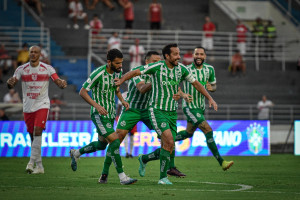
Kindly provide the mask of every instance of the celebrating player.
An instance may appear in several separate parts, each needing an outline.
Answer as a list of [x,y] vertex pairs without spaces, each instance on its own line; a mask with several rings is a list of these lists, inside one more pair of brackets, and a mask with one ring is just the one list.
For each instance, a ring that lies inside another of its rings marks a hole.
[[186,68],[186,67],[178,62],[180,58],[180,52],[177,44],[169,44],[164,47],[162,51],[165,61],[161,61],[151,64],[149,64],[143,67],[127,73],[120,79],[115,79],[115,84],[119,85],[133,77],[145,74],[151,74],[152,78],[152,94],[149,105],[150,107],[150,120],[157,133],[161,139],[160,162],[160,179],[157,184],[172,184],[167,177],[167,171],[169,168],[170,157],[174,149],[174,143],[177,130],[176,124],[177,118],[177,114],[176,110],[179,104],[172,98],[178,91],[179,83],[184,80],[189,82],[200,92],[207,98],[209,99],[209,106],[213,105],[214,109],[217,110],[217,104],[202,85],[198,82]]
[[[114,162],[114,164],[120,179],[120,184],[127,185],[135,183],[137,180],[129,177],[125,174],[123,170],[122,161],[119,153],[120,141],[118,136],[113,127],[116,115],[115,104],[115,100],[114,98],[116,94],[122,103],[124,107],[129,108],[129,104],[125,102],[118,87],[114,83],[114,79],[121,76],[122,65],[123,59],[123,55],[120,50],[116,49],[110,49],[107,54],[107,64],[100,67],[93,71],[89,77],[84,83],[80,91],[80,95],[85,101],[91,105],[91,117],[93,122],[96,127],[100,140],[99,145],[105,149],[106,145],[106,140],[109,144],[106,155],[105,162]],[[76,164],[78,157],[74,155],[75,151],[70,150],[70,154],[73,162]],[[92,90],[93,99],[89,96],[88,92]]]
[[[233,165],[234,161],[225,161],[220,155],[217,147],[213,137],[213,133],[212,129],[205,119],[204,115],[205,107],[205,96],[196,90],[192,85],[192,84],[186,81],[183,81],[183,92],[190,95],[191,102],[186,102],[184,97],[183,104],[183,109],[184,113],[187,118],[187,125],[186,130],[178,132],[176,137],[176,141],[184,140],[184,139],[192,137],[197,128],[198,128],[205,134],[207,145],[214,156],[217,160],[224,171],[228,169]],[[198,81],[208,90],[212,92],[216,91],[216,81],[214,67],[204,62],[206,58],[206,53],[204,47],[197,47],[194,51],[194,62],[187,67],[196,79]],[[182,92],[178,93],[183,96]]]
[[7,82],[8,88],[13,88],[21,78],[22,82],[23,102],[23,106],[24,118],[27,128],[31,138],[31,151],[30,160],[26,167],[26,171],[30,174],[44,174],[44,168],[42,162],[41,151],[41,147],[42,133],[45,128],[48,115],[50,107],[50,102],[48,94],[49,82],[49,78],[51,78],[57,86],[63,89],[67,87],[66,81],[59,78],[55,71],[55,69],[51,66],[39,61],[41,50],[39,46],[32,46],[29,50],[30,61],[18,67],[14,73],[13,77],[9,78]]

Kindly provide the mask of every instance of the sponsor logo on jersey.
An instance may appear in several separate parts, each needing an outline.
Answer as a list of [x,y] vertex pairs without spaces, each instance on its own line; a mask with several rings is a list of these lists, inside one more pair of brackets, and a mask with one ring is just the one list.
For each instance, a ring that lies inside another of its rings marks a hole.
[[169,85],[175,86],[173,85],[179,85],[179,83],[181,82],[172,80],[170,81],[162,81],[162,83],[161,81],[162,85],[166,85],[164,86]]
[[164,128],[166,127],[166,123],[164,121],[162,124],[161,122],[161,127]]
[[260,124],[254,123],[252,125],[251,123],[249,127],[247,127],[247,132],[248,142],[248,146],[249,150],[255,154],[258,154],[263,148],[263,141],[264,129]]
[[106,126],[107,128],[111,128],[111,126],[112,128],[111,123],[107,123]]
[[126,124],[126,121],[123,120],[120,124],[123,128]]

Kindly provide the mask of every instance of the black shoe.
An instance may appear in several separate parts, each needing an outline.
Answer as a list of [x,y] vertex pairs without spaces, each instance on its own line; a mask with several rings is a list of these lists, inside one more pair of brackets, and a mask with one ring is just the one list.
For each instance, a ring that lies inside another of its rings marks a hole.
[[100,179],[99,177],[98,183],[102,184],[106,184],[107,183],[108,175],[106,174],[101,174]]
[[129,157],[132,158],[133,158],[132,154],[129,154]]
[[131,157],[130,156],[127,152],[125,157],[127,158]]
[[181,172],[175,167],[171,168],[167,171],[168,176],[169,175],[170,176],[181,177],[179,178],[184,177],[187,176]]

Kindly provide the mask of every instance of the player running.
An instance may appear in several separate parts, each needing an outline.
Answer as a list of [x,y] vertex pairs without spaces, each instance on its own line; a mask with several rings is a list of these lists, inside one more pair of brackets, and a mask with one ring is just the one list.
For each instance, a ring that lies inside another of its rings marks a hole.
[[26,167],[26,172],[30,174],[44,174],[44,168],[42,163],[41,150],[42,133],[45,128],[48,115],[50,107],[50,102],[48,94],[49,82],[50,77],[56,85],[62,89],[66,88],[67,84],[65,80],[60,79],[56,73],[54,68],[51,66],[39,61],[41,54],[41,50],[39,46],[33,46],[29,48],[29,53],[30,61],[27,63],[18,67],[14,73],[13,77],[9,78],[7,82],[8,88],[12,88],[16,85],[19,80],[22,80],[23,104],[24,119],[31,139],[31,149],[30,160]]
[[121,84],[125,81],[130,79],[133,77],[146,74],[151,74],[152,80],[152,94],[149,105],[150,109],[150,118],[152,126],[154,127],[158,135],[161,139],[160,162],[160,179],[157,184],[172,184],[167,177],[167,170],[169,169],[170,157],[174,149],[175,138],[177,130],[176,122],[177,120],[177,114],[176,110],[179,104],[172,98],[178,91],[179,83],[184,80],[189,82],[200,92],[207,98],[209,99],[209,106],[213,105],[214,109],[217,110],[217,104],[202,85],[197,81],[187,69],[186,67],[178,62],[180,58],[180,52],[177,44],[169,44],[164,47],[162,51],[165,60],[150,64],[143,67],[127,73],[120,79],[115,79],[115,84],[119,86]]
[[[233,161],[225,161],[220,155],[217,147],[213,137],[213,131],[211,127],[207,122],[204,117],[205,107],[205,96],[199,92],[187,81],[183,81],[183,92],[185,93],[179,92],[183,98],[183,95],[189,94],[191,102],[187,102],[184,97],[183,104],[183,109],[184,113],[187,118],[187,125],[186,130],[178,132],[175,140],[178,141],[183,140],[187,138],[191,138],[198,127],[202,132],[203,132],[206,138],[206,142],[208,147],[215,157],[224,171],[228,170],[234,163]],[[199,82],[208,90],[212,92],[216,91],[216,80],[214,68],[210,65],[204,62],[206,58],[206,50],[202,47],[197,47],[194,51],[194,62],[187,67],[192,74],[196,79]]]

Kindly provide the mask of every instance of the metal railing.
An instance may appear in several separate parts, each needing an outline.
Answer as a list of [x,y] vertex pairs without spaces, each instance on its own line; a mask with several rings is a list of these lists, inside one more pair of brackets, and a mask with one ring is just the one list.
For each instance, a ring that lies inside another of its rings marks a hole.
[[282,3],[281,3],[277,0],[271,0],[284,14],[285,12],[285,14],[298,28],[300,27],[300,23],[299,19],[297,19],[293,16],[292,9],[292,3],[294,3],[298,5],[299,7],[300,5],[300,1],[298,0],[287,0],[287,8],[284,7]]
[[[217,112],[212,109],[207,108],[205,114],[206,120],[257,120],[258,111],[257,109],[257,105],[249,104],[242,104],[238,105],[232,104],[219,104]],[[270,122],[274,124],[291,124],[295,120],[300,120],[300,105],[276,105],[270,109]],[[85,103],[70,103],[65,106],[61,106],[61,111],[59,117],[60,120],[90,120],[90,106]],[[9,113],[12,120],[18,120],[22,118],[22,114],[20,111],[16,113]],[[184,120],[185,117],[181,108],[177,110],[179,120]],[[0,104],[0,107],[5,108],[9,108],[3,104]]]
[[[113,32],[118,32],[120,37],[122,40],[122,49],[125,59],[130,57],[128,51],[129,47],[134,44],[135,37],[140,39],[140,44],[143,45],[146,51],[151,50],[158,50],[160,53],[163,46],[169,43],[178,43],[182,54],[183,54],[188,50],[192,49],[197,46],[201,46],[202,39],[204,35],[204,31],[164,30],[157,31],[143,30],[129,30],[131,31],[120,29],[103,29],[100,34],[92,36],[92,30],[90,30],[89,37],[89,53],[88,57],[89,63],[89,73],[91,68],[92,58],[98,57],[97,60],[101,60],[104,62],[106,59],[107,45],[107,41]],[[271,45],[267,44],[266,38],[258,38],[249,33],[246,39],[246,55],[243,57],[247,60],[253,60],[256,64],[256,70],[260,69],[259,62],[265,60],[276,60],[282,62],[282,70],[285,71],[286,52],[285,45],[286,43],[284,39],[277,38]],[[213,58],[216,60],[221,60],[231,62],[231,58],[237,48],[237,32],[215,32],[213,35],[214,49],[207,52],[208,58]]]

